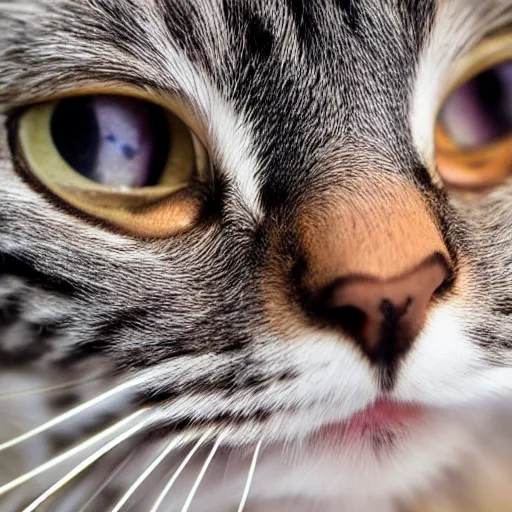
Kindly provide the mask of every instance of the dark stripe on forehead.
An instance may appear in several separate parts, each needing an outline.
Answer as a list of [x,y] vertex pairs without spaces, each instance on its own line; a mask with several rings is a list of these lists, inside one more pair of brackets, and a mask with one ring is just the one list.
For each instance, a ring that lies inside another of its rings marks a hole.
[[258,12],[241,2],[233,2],[233,0],[223,0],[222,7],[222,12],[225,24],[230,34],[230,46],[238,55],[236,66],[240,74],[248,69],[260,65],[270,57],[274,44],[274,36],[272,28],[272,20],[261,16]]
[[299,41],[307,46],[310,42],[316,31],[315,21],[312,14],[312,4],[311,0],[286,0],[290,12],[293,18],[297,34],[297,37]]
[[258,55],[264,60],[268,59],[271,53],[274,42],[274,37],[270,29],[260,17],[254,14],[248,16],[246,34],[246,47],[248,53]]
[[433,26],[437,9],[437,0],[403,0],[402,5],[402,9],[399,11],[402,17],[403,23],[414,35],[414,41],[418,50],[423,46],[425,40],[428,36]]
[[352,31],[356,30],[358,25],[358,12],[354,5],[354,0],[335,0],[337,6],[342,12],[344,21],[349,29]]
[[160,15],[165,23],[166,28],[171,40],[187,53],[190,59],[195,62],[200,62],[209,70],[209,65],[207,59],[202,58],[206,45],[214,43],[205,39],[205,30],[207,23],[199,9],[191,2],[186,2],[163,0],[157,0],[156,4]]
[[[147,57],[157,54],[158,50],[147,35],[147,16],[136,0],[123,0],[123,2],[114,2],[106,0],[96,0],[94,10],[80,2],[69,3],[65,7],[70,11],[69,15],[75,17],[81,24],[79,36],[94,43],[105,43],[116,47],[127,55],[138,57],[142,51],[147,53]],[[60,24],[69,23],[68,19],[60,19]]]

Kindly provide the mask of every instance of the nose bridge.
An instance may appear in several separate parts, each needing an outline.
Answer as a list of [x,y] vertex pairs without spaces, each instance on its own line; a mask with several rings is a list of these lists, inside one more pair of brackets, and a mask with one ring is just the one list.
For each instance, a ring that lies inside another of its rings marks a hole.
[[360,179],[348,188],[332,192],[328,195],[307,205],[300,216],[299,231],[308,262],[309,274],[307,278],[309,288],[322,287],[339,278],[360,275],[381,280],[389,280],[407,273],[433,254],[438,253],[449,259],[441,234],[426,202],[413,185],[400,178],[392,177],[373,181]]

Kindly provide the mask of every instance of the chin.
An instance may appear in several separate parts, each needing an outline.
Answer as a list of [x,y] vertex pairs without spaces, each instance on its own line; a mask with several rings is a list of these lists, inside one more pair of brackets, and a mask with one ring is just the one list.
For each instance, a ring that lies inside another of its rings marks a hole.
[[[430,417],[429,424],[410,430],[376,432],[357,441],[315,440],[294,444],[270,446],[263,450],[259,459],[246,509],[251,512],[308,511],[339,511],[342,506],[349,510],[374,511],[377,503],[381,511],[388,507],[392,510],[396,502],[409,502],[419,491],[428,490],[429,484],[439,477],[442,469],[448,467],[460,458],[465,449],[465,442],[459,431],[449,422]],[[248,450],[227,450],[217,457],[205,478],[204,485],[196,503],[197,509],[217,511],[237,510],[237,502],[242,494],[252,451]],[[201,467],[191,466],[183,481],[183,497],[175,495],[169,505],[178,511]],[[438,437],[441,431],[445,436],[445,443],[436,443],[434,452],[431,434]],[[375,441],[379,435],[382,439]]]
[[[352,512],[397,511],[397,504],[411,504],[418,496],[431,494],[445,480],[447,475],[462,471],[469,460],[476,461],[481,454],[480,432],[471,407],[455,414],[451,411],[415,407],[411,415],[411,405],[406,405],[404,417],[398,418],[395,409],[393,420],[376,424],[372,408],[357,414],[346,422],[326,425],[299,440],[269,445],[261,449],[251,487],[250,496],[245,510],[249,512],[320,511],[324,512],[346,510]],[[247,478],[247,473],[254,451],[254,445],[241,448],[224,448],[219,451],[205,477],[201,493],[197,495],[196,509],[223,512],[236,509]],[[202,466],[191,465],[182,482],[183,496],[174,495],[169,510],[179,509]],[[207,446],[204,456],[199,458],[203,461],[209,451]],[[469,429],[466,421],[472,421]]]

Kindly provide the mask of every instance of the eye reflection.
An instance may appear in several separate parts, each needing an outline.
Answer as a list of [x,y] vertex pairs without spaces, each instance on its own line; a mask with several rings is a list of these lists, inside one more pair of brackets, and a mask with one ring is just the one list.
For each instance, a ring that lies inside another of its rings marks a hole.
[[56,107],[51,120],[51,133],[56,148],[67,163],[80,174],[98,183],[113,187],[125,187],[138,188],[157,184],[166,164],[170,149],[170,131],[168,119],[165,114],[158,106],[132,98],[117,96],[100,95],[62,100]]

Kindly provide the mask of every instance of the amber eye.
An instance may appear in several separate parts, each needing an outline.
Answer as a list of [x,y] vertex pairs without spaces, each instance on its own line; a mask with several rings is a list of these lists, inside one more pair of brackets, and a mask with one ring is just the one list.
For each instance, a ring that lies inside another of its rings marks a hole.
[[140,236],[169,236],[185,229],[195,221],[199,211],[197,194],[187,194],[196,185],[203,180],[208,171],[208,162],[205,150],[190,129],[176,116],[165,108],[147,101],[126,96],[104,95],[91,95],[68,98],[31,107],[20,118],[17,135],[19,149],[30,173],[53,193],[82,211]]
[[465,189],[484,189],[501,184],[512,174],[512,37],[501,38],[497,41],[490,41],[466,61],[466,66],[473,61],[446,98],[438,115],[435,136],[437,165],[440,173],[447,185]]

